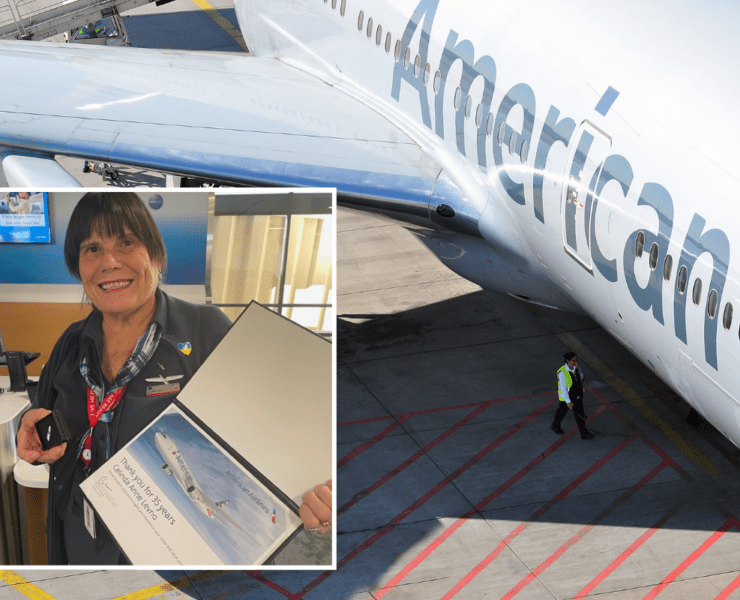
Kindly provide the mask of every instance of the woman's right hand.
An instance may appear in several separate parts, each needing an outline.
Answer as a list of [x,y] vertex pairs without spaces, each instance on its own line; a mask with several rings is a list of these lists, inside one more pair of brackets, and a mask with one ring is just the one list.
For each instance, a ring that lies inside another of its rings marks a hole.
[[48,450],[44,451],[41,445],[35,426],[36,423],[51,413],[51,411],[46,409],[38,408],[29,410],[23,415],[16,439],[17,443],[17,453],[20,458],[29,463],[39,462],[48,463],[53,463],[63,456],[67,446],[66,442]]

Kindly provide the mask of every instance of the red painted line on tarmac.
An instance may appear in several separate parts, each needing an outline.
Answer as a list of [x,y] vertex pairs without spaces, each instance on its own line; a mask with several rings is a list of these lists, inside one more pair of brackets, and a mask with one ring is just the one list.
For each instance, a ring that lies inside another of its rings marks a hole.
[[453,523],[412,561],[382,587],[375,595],[377,600],[382,598],[420,564],[438,547],[445,541],[479,510],[519,480],[522,476],[530,471],[575,434],[578,428],[574,428],[567,434],[559,438],[556,442],[498,488],[496,492],[467,512]]
[[649,473],[613,502],[594,519],[590,524],[585,526],[575,535],[558,548],[555,552],[532,571],[504,596],[501,600],[509,600],[515,596],[524,588],[561,557],[566,551],[577,543],[589,532],[609,515],[618,505],[622,504],[630,498],[633,494],[647,483],[659,473],[668,465],[661,463]]
[[702,555],[717,541],[728,531],[733,527],[740,528],[740,521],[734,517],[731,517],[711,536],[671,573],[657,586],[642,599],[645,600],[652,600],[665,589],[668,585],[676,580],[678,576]]
[[611,563],[595,578],[574,597],[573,600],[579,600],[585,597],[592,591],[617,568],[651,537],[654,533],[662,528],[678,511],[685,503],[679,503],[666,513],[649,529],[644,533],[626,550],[621,554]]
[[361,500],[400,473],[433,448],[487,409],[491,404],[486,405],[481,405],[435,439],[374,483],[358,494],[338,509],[337,514],[342,514]]
[[740,586],[740,575],[734,581],[717,596],[714,600],[726,600],[730,595],[733,592]]
[[[618,454],[639,437],[639,432],[634,432],[631,436],[610,451],[542,507],[536,511],[528,521],[520,525],[506,536],[493,552],[488,555],[455,585],[448,593],[443,596],[441,600],[448,600],[456,595],[490,564],[501,552],[507,546],[519,535],[527,529],[531,523],[535,521],[551,508],[559,501],[563,499]],[[606,408],[602,406],[601,411]]]
[[[387,525],[380,529],[370,538],[343,557],[337,564],[337,570],[346,564],[394,529],[394,526],[401,522],[427,501],[446,487],[456,478],[466,471],[482,458],[511,437],[529,423],[547,410],[558,399],[554,397],[542,404],[482,450],[412,504],[405,509],[390,521]],[[326,579],[333,571],[325,571],[303,589],[302,594],[313,589]]]
[[[679,473],[685,480],[691,480],[692,478],[684,468],[682,467],[650,438],[643,434],[642,439],[661,459],[665,463]],[[591,388],[587,389],[604,404],[624,423],[631,428],[637,430],[636,426],[612,403],[607,399],[598,390]]]
[[338,469],[346,464],[389,434],[397,428],[408,419],[406,418],[398,418],[396,422],[390,425],[385,429],[379,433],[370,440],[356,448],[337,462],[337,469]]
[[245,569],[244,573],[252,577],[260,583],[283,595],[289,600],[303,600],[303,591],[296,593],[292,593],[263,576],[262,571],[246,571]]
[[369,423],[393,418],[410,417],[439,412],[468,408],[474,408],[483,405],[489,406],[493,404],[511,401],[534,398],[552,394],[557,392],[540,392],[535,394],[531,394],[501,398],[458,405],[425,409],[392,415],[357,420],[338,423],[338,427]]

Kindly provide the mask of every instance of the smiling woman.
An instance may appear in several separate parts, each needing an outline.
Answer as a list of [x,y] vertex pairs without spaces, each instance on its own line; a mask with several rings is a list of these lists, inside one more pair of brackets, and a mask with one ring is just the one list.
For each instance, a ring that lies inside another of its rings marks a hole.
[[[94,311],[84,320],[71,325],[58,340],[41,375],[35,406],[24,415],[17,436],[18,455],[26,461],[51,463],[47,527],[48,564],[126,564],[126,560],[105,529],[99,526],[78,485],[168,406],[222,338],[232,323],[217,307],[191,304],[164,294],[158,287],[167,263],[166,247],[150,212],[135,193],[89,193],[82,198],[72,213],[65,240],[65,260],[70,273],[80,280]],[[69,443],[43,451],[34,425],[52,410],[60,410],[73,437]],[[170,375],[178,383],[153,386],[146,379],[160,378],[167,382]]]

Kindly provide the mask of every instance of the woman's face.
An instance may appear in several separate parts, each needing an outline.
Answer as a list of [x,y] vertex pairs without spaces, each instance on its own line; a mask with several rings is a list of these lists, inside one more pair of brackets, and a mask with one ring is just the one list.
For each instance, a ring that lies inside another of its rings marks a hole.
[[93,305],[106,316],[129,316],[140,310],[150,310],[154,301],[154,295],[159,278],[160,265],[151,260],[145,246],[126,228],[124,237],[107,237],[95,232],[80,245],[79,267],[81,279],[85,292]]

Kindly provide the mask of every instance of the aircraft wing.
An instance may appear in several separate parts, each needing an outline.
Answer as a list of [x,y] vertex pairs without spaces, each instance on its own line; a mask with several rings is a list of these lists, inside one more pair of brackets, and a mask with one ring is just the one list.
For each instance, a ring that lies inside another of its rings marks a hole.
[[6,83],[0,98],[0,142],[6,154],[48,157],[59,154],[229,182],[263,185],[332,186],[346,195],[411,202],[415,206],[430,196],[440,168],[406,135],[369,107],[317,78],[277,60],[227,53],[204,53],[27,42],[0,42],[0,69]]

